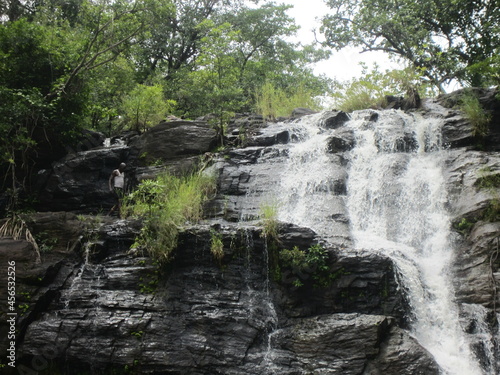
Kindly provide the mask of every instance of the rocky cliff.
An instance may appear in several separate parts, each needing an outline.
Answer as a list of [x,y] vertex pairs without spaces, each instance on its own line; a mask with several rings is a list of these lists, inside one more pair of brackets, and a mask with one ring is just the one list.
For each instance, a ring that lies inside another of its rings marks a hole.
[[[239,116],[230,124],[226,141],[232,146],[222,153],[212,154],[217,135],[204,121],[162,123],[143,135],[130,134],[122,142],[72,153],[39,173],[39,210],[25,219],[40,244],[41,262],[36,262],[36,254],[30,243],[20,240],[0,239],[2,271],[9,260],[16,262],[16,367],[13,371],[2,357],[3,370],[28,374],[326,374],[438,374],[440,370],[434,359],[408,332],[408,317],[412,315],[391,260],[379,254],[352,249],[345,201],[348,160],[345,156],[356,142],[351,131],[343,126],[349,116],[334,111],[324,114],[326,128],[335,129],[328,145],[338,173],[330,190],[334,195],[336,211],[328,214],[333,218],[332,234],[327,240],[308,228],[281,222],[278,240],[281,248],[306,250],[319,243],[327,249],[331,277],[328,285],[319,287],[312,282],[312,272],[303,274],[304,285],[299,286],[287,279],[285,267],[280,278],[271,272],[272,254],[258,218],[266,186],[254,185],[256,175],[271,181],[286,153],[280,146],[294,140],[286,123],[269,124],[257,116]],[[443,140],[452,150],[445,166],[450,211],[455,229],[456,256],[453,264],[458,301],[464,311],[479,305],[489,317],[489,332],[498,340],[497,306],[500,302],[497,289],[500,284],[499,230],[500,148],[500,108],[494,90],[477,91],[486,109],[492,114],[487,137],[478,140],[470,124],[454,106],[454,95],[425,101],[419,115],[444,119]],[[218,195],[205,206],[205,219],[201,223],[185,226],[171,264],[158,265],[144,253],[131,251],[131,246],[142,225],[140,221],[105,216],[113,201],[107,189],[107,177],[121,161],[126,162],[128,179],[132,185],[165,169],[179,174],[201,162],[217,174]],[[210,250],[211,231],[220,233],[224,247],[223,259],[215,259]],[[2,294],[3,318],[0,323],[1,337],[7,337],[7,295]],[[472,338],[485,333],[471,320],[463,323]],[[408,153],[414,148],[411,138],[402,133],[400,149]],[[479,358],[487,358],[483,341],[478,340],[474,348]],[[261,163],[264,159],[276,161],[273,168]],[[2,285],[7,285],[6,270],[1,273]],[[377,121],[375,111],[366,120]],[[488,364],[489,368],[500,368],[497,364]],[[247,198],[251,187],[252,199]]]

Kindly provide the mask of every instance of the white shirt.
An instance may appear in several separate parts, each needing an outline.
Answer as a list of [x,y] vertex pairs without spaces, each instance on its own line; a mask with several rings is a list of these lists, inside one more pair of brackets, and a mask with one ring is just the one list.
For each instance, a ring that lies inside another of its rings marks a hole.
[[114,171],[115,176],[113,182],[113,186],[116,188],[124,188],[124,173],[119,171],[118,169]]

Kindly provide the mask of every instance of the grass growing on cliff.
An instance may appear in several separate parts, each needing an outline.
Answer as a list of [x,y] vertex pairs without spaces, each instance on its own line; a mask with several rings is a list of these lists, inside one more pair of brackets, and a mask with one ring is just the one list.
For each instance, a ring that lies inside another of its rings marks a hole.
[[211,247],[210,249],[212,254],[216,260],[220,263],[222,260],[224,256],[224,245],[222,239],[222,234],[212,229],[211,232]]
[[461,111],[464,113],[465,117],[469,120],[473,127],[472,133],[474,137],[483,137],[487,135],[488,131],[488,124],[491,120],[491,116],[484,111],[479,100],[475,95],[471,94],[465,94],[461,97],[459,106]]
[[343,268],[333,273],[328,263],[329,258],[328,251],[319,245],[313,245],[307,251],[301,250],[296,246],[292,250],[282,249],[279,253],[279,258],[282,270],[282,282],[290,283],[295,287],[302,287],[306,282],[310,282],[315,287],[326,287],[330,285],[333,280],[346,273]]
[[493,170],[490,166],[479,170],[478,174],[478,178],[475,183],[476,186],[487,191],[491,195],[491,199],[488,205],[484,211],[481,218],[482,220],[490,222],[495,222],[500,220],[500,196],[499,192],[500,184],[500,174],[497,170]]
[[279,231],[279,223],[277,219],[278,211],[278,204],[265,204],[260,207],[260,216],[263,229],[262,236],[266,238],[269,241],[278,241]]
[[197,173],[182,177],[178,177],[165,173],[152,180],[146,180],[141,183],[136,190],[126,198],[123,207],[123,212],[127,216],[143,217],[144,225],[133,247],[145,248],[153,258],[162,263],[168,262],[171,258],[171,253],[177,245],[178,236],[180,231],[186,223],[200,221],[202,214],[202,206],[204,202],[215,190],[215,178]]
[[298,86],[292,93],[287,92],[275,86],[269,82],[265,82],[255,94],[255,109],[257,113],[261,114],[264,118],[273,120],[280,117],[290,116],[294,109],[300,107],[307,108],[313,110],[321,110],[321,106],[318,101],[314,99],[313,93],[305,88],[303,84]]

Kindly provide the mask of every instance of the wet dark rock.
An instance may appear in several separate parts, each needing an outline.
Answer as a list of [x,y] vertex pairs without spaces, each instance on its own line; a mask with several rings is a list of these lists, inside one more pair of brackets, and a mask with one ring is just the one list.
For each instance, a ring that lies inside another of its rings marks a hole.
[[352,149],[355,145],[355,140],[354,133],[352,129],[347,129],[339,128],[333,135],[328,142],[328,151],[332,153],[344,152]]
[[297,119],[304,116],[313,114],[317,112],[307,108],[295,108],[292,112],[291,116],[293,119]]
[[[104,223],[100,228],[99,244],[90,262],[85,263],[84,257],[74,258],[72,267],[64,266],[52,277],[62,281],[53,285],[56,291],[40,288],[36,293],[46,293],[43,307],[31,318],[19,347],[19,361],[29,366],[33,357],[42,357],[49,347],[54,355],[52,368],[69,375],[84,370],[94,373],[107,373],[129,366],[141,373],[191,373],[267,374],[271,365],[276,367],[276,374],[290,374],[318,371],[334,374],[341,368],[348,373],[358,373],[369,364],[375,369],[382,369],[373,359],[381,355],[385,340],[402,335],[390,331],[395,321],[385,315],[376,315],[396,301],[399,293],[385,260],[372,256],[364,261],[358,258],[350,260],[338,251],[331,259],[333,267],[345,267],[348,272],[340,273],[335,283],[323,290],[310,290],[309,300],[293,307],[288,301],[295,293],[292,288],[272,280],[267,268],[268,253],[260,227],[201,225],[192,227],[181,234],[173,263],[168,268],[159,268],[148,257],[129,254],[130,243],[139,230],[139,223],[121,221]],[[284,246],[296,244],[305,248],[316,242],[314,233],[307,229],[289,225],[282,227],[280,239]],[[218,261],[210,252],[210,239],[214,230],[222,234],[224,257]],[[360,302],[364,312],[345,313],[346,308],[335,298],[350,299],[350,309]],[[358,291],[372,283],[374,296],[360,296]],[[401,339],[400,345],[407,345],[409,338]],[[374,299],[385,300],[385,307]],[[427,359],[422,353],[421,364]]]
[[417,343],[406,331],[402,330],[395,325],[389,325],[382,334],[382,341],[381,348],[374,360],[372,360],[364,370],[362,375],[379,375],[390,374],[413,375],[441,374],[440,370],[430,354]]
[[[444,114],[447,120],[443,130],[443,136],[445,143],[453,147],[473,146],[482,149],[492,151],[500,151],[500,101],[498,88],[468,88],[455,91],[448,94],[441,95],[435,100],[442,106],[448,109],[448,113]],[[473,95],[477,97],[482,107],[491,118],[487,128],[487,134],[483,137],[474,136],[473,131],[473,127],[470,123],[460,111],[459,106],[461,99],[465,95]]]
[[[91,212],[108,211],[115,203],[114,195],[109,190],[108,180],[112,172],[122,162],[129,163],[130,149],[126,145],[107,148],[103,147],[68,155],[60,161],[52,164],[52,170],[47,170],[40,178],[44,181],[40,181],[41,189],[38,199],[37,210],[42,211],[66,211]],[[130,171],[130,167],[125,170],[126,176]]]
[[342,111],[327,111],[329,112],[325,112],[323,118],[322,123],[325,128],[330,129],[334,129],[338,128],[344,124],[350,119],[348,114]]
[[185,121],[181,120],[180,121],[164,122],[150,129],[139,137],[135,138],[131,141],[130,146],[132,148],[140,166],[146,166],[155,163],[170,162],[188,157],[197,156],[213,150],[217,146],[216,132],[210,125],[204,122]]
[[453,265],[456,275],[457,298],[463,303],[480,305],[490,308],[500,303],[500,296],[495,292],[500,286],[500,257],[497,257],[498,251],[497,239],[500,232],[500,224],[495,217],[494,212],[498,196],[498,187],[484,185],[485,177],[492,176],[499,172],[500,160],[498,153],[490,152],[468,151],[458,149],[451,153],[446,167],[448,189],[450,196],[449,200],[452,211],[454,227],[457,232],[456,242],[457,254]]
[[284,312],[289,318],[303,317],[333,313],[353,313],[389,315],[398,319],[399,323],[403,323],[405,314],[403,310],[404,303],[399,294],[391,260],[386,258],[370,254],[365,254],[358,256],[347,256],[342,253],[331,249],[330,256],[333,263],[332,270],[334,277],[329,288],[316,288],[313,283],[307,283],[307,280],[312,281],[313,273],[302,275],[306,285],[300,288],[294,287],[290,283],[293,278],[289,270],[282,270],[280,302]]

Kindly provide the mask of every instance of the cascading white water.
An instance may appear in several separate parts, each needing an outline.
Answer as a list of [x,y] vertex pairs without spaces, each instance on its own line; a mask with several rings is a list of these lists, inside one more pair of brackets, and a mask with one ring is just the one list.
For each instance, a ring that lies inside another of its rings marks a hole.
[[343,198],[339,197],[334,190],[342,189],[345,172],[340,169],[332,167],[335,163],[339,163],[338,156],[326,152],[326,146],[331,134],[317,125],[322,121],[323,114],[319,114],[308,116],[293,124],[292,132],[298,140],[288,148],[288,158],[284,166],[274,193],[277,198],[279,210],[278,217],[280,221],[292,223],[312,229],[326,240],[336,237],[344,231],[339,226],[346,226],[341,222],[331,219],[336,215],[341,216],[345,214]]
[[[399,270],[412,310],[412,331],[415,338],[434,356],[444,373],[456,375],[472,375],[483,373],[459,323],[458,308],[454,302],[452,279],[449,271],[453,253],[450,241],[450,221],[445,207],[447,196],[442,170],[445,154],[439,145],[440,121],[417,118],[395,112],[390,116],[379,120],[382,128],[376,123],[367,123],[362,116],[353,119],[349,124],[355,131],[357,144],[351,154],[351,164],[348,183],[348,206],[354,239],[357,247],[383,252],[392,258]],[[407,135],[410,130],[417,142],[414,152],[400,153],[396,148],[401,125]]]
[[[361,111],[354,114],[346,126],[354,131],[357,146],[348,153],[350,167],[347,188],[347,209],[355,248],[380,252],[392,258],[398,270],[413,313],[411,320],[412,334],[435,358],[443,373],[448,375],[479,375],[483,373],[460,324],[458,308],[454,301],[454,292],[449,271],[453,253],[450,241],[450,220],[445,207],[447,196],[442,170],[445,154],[440,145],[440,121],[414,117],[399,111],[382,111],[377,122],[370,121],[370,111]],[[289,147],[289,156],[274,194],[280,203],[279,219],[311,228],[327,240],[336,230],[331,215],[336,209],[339,194],[334,194],[334,181],[338,179],[338,168],[332,167],[331,161],[335,156],[327,153],[327,142],[332,133],[318,126],[322,115],[308,116],[293,126],[299,140]]]

